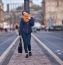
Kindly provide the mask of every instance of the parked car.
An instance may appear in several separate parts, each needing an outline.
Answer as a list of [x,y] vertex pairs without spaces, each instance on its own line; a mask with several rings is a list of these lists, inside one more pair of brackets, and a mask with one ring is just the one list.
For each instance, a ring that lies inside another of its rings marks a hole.
[[52,26],[48,27],[48,31],[61,31],[62,30],[62,26],[56,25],[57,26]]
[[46,28],[48,29],[46,30],[50,31],[54,31],[54,27],[52,26]]
[[42,29],[42,25],[38,22],[35,22],[33,27],[31,28],[35,31],[40,31]]
[[62,26],[60,25],[56,25],[58,26],[53,26],[54,28],[54,30],[59,31],[63,30],[62,29]]

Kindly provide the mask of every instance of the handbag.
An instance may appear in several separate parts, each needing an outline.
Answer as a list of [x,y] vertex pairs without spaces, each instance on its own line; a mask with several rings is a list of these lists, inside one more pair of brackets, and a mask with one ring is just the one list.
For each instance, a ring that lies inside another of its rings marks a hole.
[[18,47],[18,53],[22,53],[22,40],[20,36],[20,39]]

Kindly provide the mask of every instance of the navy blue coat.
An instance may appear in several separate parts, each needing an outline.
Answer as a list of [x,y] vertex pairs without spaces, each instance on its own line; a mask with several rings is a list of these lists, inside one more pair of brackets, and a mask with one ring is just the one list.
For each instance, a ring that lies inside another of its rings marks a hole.
[[32,16],[28,23],[24,22],[25,21],[21,18],[19,29],[19,33],[20,35],[24,33],[28,33],[27,34],[32,32],[32,27],[34,24],[34,18]]

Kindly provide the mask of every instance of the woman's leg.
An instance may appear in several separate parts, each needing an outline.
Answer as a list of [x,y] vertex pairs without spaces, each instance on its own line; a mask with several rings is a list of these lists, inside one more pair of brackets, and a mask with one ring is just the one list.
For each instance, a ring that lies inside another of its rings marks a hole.
[[29,56],[32,56],[31,49],[31,34],[29,34],[28,37],[28,46]]
[[25,53],[28,53],[28,47],[27,40],[27,36],[28,35],[24,34],[22,36],[24,44],[24,47]]
[[28,34],[28,39],[27,37],[28,43],[28,49],[31,53],[31,34]]

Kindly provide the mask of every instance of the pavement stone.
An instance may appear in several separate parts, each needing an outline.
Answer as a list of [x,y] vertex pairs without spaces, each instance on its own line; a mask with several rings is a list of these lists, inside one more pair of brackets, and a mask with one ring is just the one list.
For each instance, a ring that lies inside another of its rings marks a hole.
[[48,58],[40,48],[34,40],[33,37],[31,41],[32,49],[32,56],[28,58],[25,58],[25,53],[23,52],[22,54],[18,53],[17,48],[16,49],[8,64],[9,65],[52,65],[49,59]]

